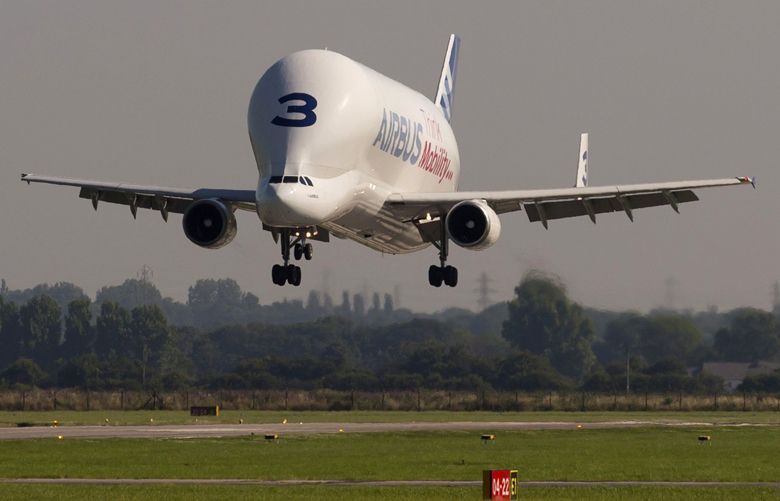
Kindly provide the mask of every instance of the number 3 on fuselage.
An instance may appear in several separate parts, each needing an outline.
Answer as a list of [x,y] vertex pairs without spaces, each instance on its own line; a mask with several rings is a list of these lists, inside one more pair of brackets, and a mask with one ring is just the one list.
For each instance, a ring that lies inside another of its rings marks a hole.
[[283,117],[278,115],[271,120],[272,124],[284,127],[307,127],[316,123],[317,117],[314,110],[318,104],[316,98],[306,93],[297,92],[288,94],[279,98],[279,103],[282,104],[292,101],[299,101],[305,103],[302,105],[288,105],[285,113],[289,115],[297,113],[304,116],[301,118],[291,118]]

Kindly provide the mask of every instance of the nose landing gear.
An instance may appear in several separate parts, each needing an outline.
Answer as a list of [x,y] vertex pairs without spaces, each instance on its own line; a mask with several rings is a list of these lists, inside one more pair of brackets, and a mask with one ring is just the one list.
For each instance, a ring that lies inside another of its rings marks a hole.
[[294,247],[293,253],[296,260],[299,260],[303,258],[307,260],[311,260],[313,256],[313,246],[309,243],[296,243]]
[[280,235],[281,251],[284,263],[283,265],[275,264],[272,268],[272,282],[277,285],[282,286],[286,283],[298,287],[301,283],[301,267],[289,263],[290,259],[290,251],[292,246],[295,259],[300,260],[302,256],[307,260],[311,260],[313,253],[313,248],[311,244],[305,242],[305,238],[297,236],[293,242],[290,229],[285,228],[280,231]]

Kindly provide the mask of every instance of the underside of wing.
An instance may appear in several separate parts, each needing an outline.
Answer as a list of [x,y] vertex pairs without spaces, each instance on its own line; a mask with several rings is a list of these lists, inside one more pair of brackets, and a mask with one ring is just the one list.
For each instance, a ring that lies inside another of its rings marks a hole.
[[79,197],[91,200],[93,206],[96,210],[99,203],[104,202],[125,205],[129,206],[134,217],[138,208],[158,210],[167,221],[168,213],[184,213],[193,201],[205,199],[217,199],[229,203],[232,207],[249,211],[255,211],[255,190],[208,189],[210,188],[193,189],[135,185],[86,180],[41,176],[33,174],[22,174],[21,180],[30,183],[40,183],[80,187]]
[[446,214],[453,205],[466,200],[483,200],[498,214],[525,209],[530,222],[541,221],[546,228],[549,220],[581,216],[587,216],[595,223],[597,214],[622,211],[633,221],[633,210],[656,206],[670,205],[677,212],[679,204],[699,200],[693,189],[735,185],[756,185],[753,177],[734,177],[721,179],[594,187],[580,187],[557,189],[457,192],[449,193],[396,193],[387,198],[385,207],[406,221],[421,221]]

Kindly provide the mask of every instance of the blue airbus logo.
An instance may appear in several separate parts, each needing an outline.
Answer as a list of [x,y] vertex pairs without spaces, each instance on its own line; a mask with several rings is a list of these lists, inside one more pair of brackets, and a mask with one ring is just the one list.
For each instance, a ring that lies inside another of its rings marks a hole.
[[373,146],[378,146],[379,149],[410,163],[410,164],[415,165],[422,151],[422,144],[421,137],[423,130],[423,125],[397,113],[383,109],[383,117],[376,137]]

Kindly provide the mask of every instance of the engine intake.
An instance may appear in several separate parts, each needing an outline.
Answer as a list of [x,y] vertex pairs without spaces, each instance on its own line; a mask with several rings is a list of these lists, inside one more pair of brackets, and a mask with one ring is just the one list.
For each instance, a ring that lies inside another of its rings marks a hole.
[[460,202],[451,208],[446,217],[445,224],[449,238],[459,246],[472,250],[481,250],[491,246],[497,241],[500,235],[501,227],[500,220],[494,210],[481,200],[468,200]]
[[205,248],[214,249],[220,248],[231,242],[237,233],[237,225],[235,217],[231,208],[219,200],[213,199],[205,199],[194,202],[187,209],[182,219],[184,232],[188,239],[197,245]]

